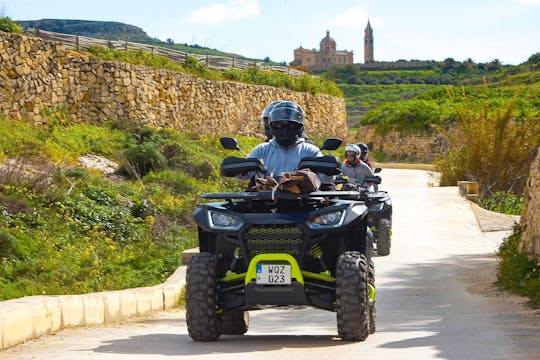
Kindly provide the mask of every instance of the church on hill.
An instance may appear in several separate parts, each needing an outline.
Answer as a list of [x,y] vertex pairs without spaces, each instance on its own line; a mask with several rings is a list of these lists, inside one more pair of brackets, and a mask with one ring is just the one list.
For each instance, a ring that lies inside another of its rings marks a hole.
[[[318,50],[314,49],[310,50],[300,47],[294,50],[294,60],[290,65],[303,66],[310,68],[322,68],[341,65],[353,64],[353,51],[341,50],[336,50],[336,41],[330,36],[330,32],[328,30],[325,37],[320,42],[320,49]],[[365,28],[364,45],[364,63],[374,63],[374,49],[373,30],[368,19],[367,27]]]
[[317,66],[327,66],[340,65],[353,64],[353,52],[345,50],[336,50],[336,41],[330,36],[330,32],[328,30],[325,37],[320,42],[320,49],[318,50],[314,49],[310,50],[300,47],[294,50],[294,61],[290,64],[293,65],[310,67]]

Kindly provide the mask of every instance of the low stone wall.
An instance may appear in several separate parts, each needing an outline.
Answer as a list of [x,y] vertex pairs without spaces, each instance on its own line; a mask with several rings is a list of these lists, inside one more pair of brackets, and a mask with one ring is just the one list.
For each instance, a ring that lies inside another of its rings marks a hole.
[[448,143],[446,139],[434,131],[413,131],[405,133],[400,133],[396,131],[391,131],[383,135],[377,134],[374,125],[360,126],[356,136],[353,141],[366,143],[371,151],[382,152],[396,159],[412,160],[430,163],[434,160],[436,156],[441,154],[448,149]]
[[531,169],[529,178],[525,192],[525,211],[521,218],[522,230],[522,238],[521,242],[522,250],[534,257],[540,261],[540,146],[536,150],[536,156],[531,165]]
[[268,86],[251,85],[229,81],[210,81],[193,76],[144,66],[104,61],[66,50],[61,44],[35,38],[0,32],[0,113],[9,117],[44,124],[48,118],[40,113],[44,108],[65,109],[73,121],[99,124],[109,120],[132,121],[157,127],[171,127],[181,131],[191,131],[199,133],[236,134],[254,135],[262,133],[259,117],[262,110],[268,103],[281,99],[296,101],[306,110],[306,129],[309,134],[323,134],[343,137],[347,135],[345,103],[343,99],[321,94],[317,95]]

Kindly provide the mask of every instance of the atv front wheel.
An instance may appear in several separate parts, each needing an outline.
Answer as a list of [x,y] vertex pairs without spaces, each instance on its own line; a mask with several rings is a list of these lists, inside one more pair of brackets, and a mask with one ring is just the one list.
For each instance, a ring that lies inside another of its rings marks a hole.
[[336,284],[337,320],[338,334],[343,340],[350,341],[363,341],[368,337],[370,328],[369,325],[369,319],[368,280],[369,265],[364,255],[355,251],[350,251],[344,253],[339,256],[336,266]]
[[376,235],[377,251],[378,255],[385,256],[390,254],[391,242],[391,223],[389,219],[384,218],[379,221],[377,228],[377,237]]
[[186,319],[189,335],[193,340],[200,341],[214,341],[218,339],[221,334],[218,321],[218,317],[216,313],[216,304],[217,300],[216,291],[216,275],[217,257],[209,253],[203,252],[193,257],[188,266],[186,274]]
[[249,312],[241,310],[235,310],[218,315],[218,319],[220,326],[222,335],[242,335],[246,333],[248,329],[249,325]]
[[[376,308],[375,299],[372,300],[374,301],[369,300],[369,312],[370,310],[369,317],[369,333],[371,334],[375,333],[376,329]],[[375,288],[375,266],[372,260],[369,261],[368,283]]]

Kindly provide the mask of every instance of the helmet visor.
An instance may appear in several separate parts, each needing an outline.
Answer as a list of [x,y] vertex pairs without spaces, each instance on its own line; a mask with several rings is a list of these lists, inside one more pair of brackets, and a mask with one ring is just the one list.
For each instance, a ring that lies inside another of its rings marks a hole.
[[279,107],[274,109],[270,113],[270,122],[279,121],[293,121],[298,123],[303,124],[304,119],[302,113],[296,109],[289,107]]

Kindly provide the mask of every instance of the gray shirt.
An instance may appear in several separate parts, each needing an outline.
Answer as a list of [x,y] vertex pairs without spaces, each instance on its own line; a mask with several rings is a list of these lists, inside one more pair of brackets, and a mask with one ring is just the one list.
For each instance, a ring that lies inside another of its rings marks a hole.
[[369,166],[363,162],[355,165],[351,165],[346,162],[342,163],[342,173],[348,177],[349,182],[353,183],[362,184],[364,183],[364,178],[367,176],[374,176],[374,174]]
[[247,157],[260,159],[267,168],[270,176],[278,176],[285,172],[288,172],[296,170],[300,161],[304,157],[318,157],[322,156],[320,149],[316,146],[312,144],[306,143],[304,138],[299,138],[294,145],[286,147],[279,146],[274,139],[258,145],[249,153]]

